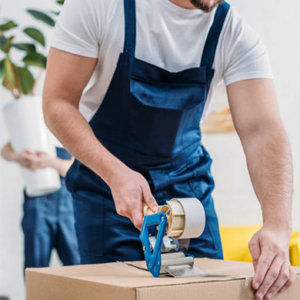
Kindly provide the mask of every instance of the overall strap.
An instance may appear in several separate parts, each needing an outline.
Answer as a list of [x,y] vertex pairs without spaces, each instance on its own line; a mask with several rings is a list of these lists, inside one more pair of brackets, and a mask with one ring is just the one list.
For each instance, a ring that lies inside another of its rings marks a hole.
[[124,52],[129,52],[130,54],[134,56],[135,52],[136,38],[136,13],[135,0],[124,0],[124,10],[125,30],[125,37],[124,48]]
[[230,6],[227,2],[223,2],[223,3],[219,5],[215,14],[214,20],[212,25],[209,31],[206,42],[204,48],[201,61],[201,67],[207,67],[212,68],[218,43],[220,34],[222,30],[226,17],[230,8]]

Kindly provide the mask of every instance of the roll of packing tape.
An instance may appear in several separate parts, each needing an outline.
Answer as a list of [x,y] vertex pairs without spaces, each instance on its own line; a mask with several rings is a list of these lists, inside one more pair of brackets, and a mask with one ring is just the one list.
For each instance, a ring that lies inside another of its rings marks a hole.
[[[157,212],[164,212],[167,216],[168,222],[167,220],[166,232],[168,236],[178,239],[184,239],[197,238],[203,233],[206,221],[204,208],[202,204],[199,199],[193,198],[175,198],[166,202],[166,205],[159,206]],[[155,213],[146,206],[144,208],[144,214],[145,216]]]
[[180,198],[176,199],[173,199],[168,202],[169,206],[171,202],[175,201],[181,205],[184,213],[184,222],[183,231],[180,236],[176,237],[179,239],[185,239],[196,238],[200,236],[204,230],[206,221],[204,208],[202,204],[199,199],[193,198]]

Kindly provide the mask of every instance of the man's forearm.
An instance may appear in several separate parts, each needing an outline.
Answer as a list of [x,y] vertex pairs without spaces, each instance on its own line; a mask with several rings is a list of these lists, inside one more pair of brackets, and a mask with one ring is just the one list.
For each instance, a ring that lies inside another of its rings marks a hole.
[[286,226],[289,231],[291,227],[292,189],[293,191],[293,175],[292,160],[289,142],[286,133],[282,127],[278,125],[278,128],[269,129],[265,128],[248,137],[243,143],[247,159],[247,164],[255,192],[261,204],[263,215],[263,219],[264,223],[276,223],[280,226]]
[[12,146],[10,142],[8,142],[8,143],[4,145],[1,151],[1,155],[4,159],[8,161],[15,162],[17,161],[17,155],[13,150]]
[[143,219],[143,202],[156,212],[157,204],[152,194],[147,180],[139,173],[129,168],[105,148],[96,138],[90,126],[78,111],[79,102],[85,87],[86,87],[98,63],[98,59],[77,55],[51,48],[49,54],[47,61],[47,73],[43,96],[43,106],[46,124],[62,143],[68,151],[81,162],[96,173],[107,183],[110,188],[115,205],[117,213],[130,219],[134,224],[136,228],[141,228]]
[[291,155],[289,143],[280,116],[276,93],[273,81],[266,79],[254,79],[241,81],[229,85],[227,89],[234,123],[242,143],[246,155],[248,168],[254,189],[262,208],[264,226],[254,234],[249,243],[249,249],[251,253],[255,274],[252,284],[257,300],[270,299],[276,294],[290,287],[296,278],[295,271],[290,267],[289,254],[289,246],[292,222],[291,218],[292,194],[293,180]]
[[112,177],[112,173],[123,167],[123,164],[106,149],[96,138],[90,126],[78,110],[78,109],[68,102],[62,99],[62,100],[55,99],[55,101],[48,100],[44,102],[44,112],[46,124],[55,135],[62,143],[69,152],[85,165],[101,177],[108,185],[111,177]]

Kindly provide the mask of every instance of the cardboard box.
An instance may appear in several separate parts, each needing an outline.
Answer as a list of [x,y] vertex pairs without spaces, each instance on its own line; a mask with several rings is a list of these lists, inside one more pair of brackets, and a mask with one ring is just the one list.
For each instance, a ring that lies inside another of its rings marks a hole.
[[[255,299],[251,287],[251,278],[253,275],[253,269],[252,264],[248,263],[224,261],[204,259],[196,259],[196,265],[210,274],[235,275],[240,275],[246,277],[242,279],[218,278],[175,278],[165,277],[153,278],[151,274],[147,271],[140,269],[145,267],[145,262],[137,262],[133,263],[136,267],[123,263],[114,263],[94,265],[32,269],[26,269],[27,295],[27,300],[122,300],[172,300],[242,300]],[[298,274],[297,279],[292,288],[274,298],[277,300],[300,300],[300,268],[297,269]]]

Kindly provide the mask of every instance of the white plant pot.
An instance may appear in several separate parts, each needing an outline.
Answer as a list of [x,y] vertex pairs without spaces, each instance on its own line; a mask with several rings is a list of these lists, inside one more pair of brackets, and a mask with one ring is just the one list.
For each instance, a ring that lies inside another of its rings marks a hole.
[[[42,109],[42,102],[41,97],[25,96],[6,105],[3,110],[4,117],[8,130],[12,146],[15,152],[19,153],[25,150],[28,150],[32,152],[42,151],[52,156],[56,156],[56,150],[54,145],[51,140],[49,131],[45,124]],[[61,188],[59,173],[55,170],[51,168],[40,169],[33,171],[25,168],[21,168],[23,178],[27,195],[30,196],[42,196],[57,191]]]

